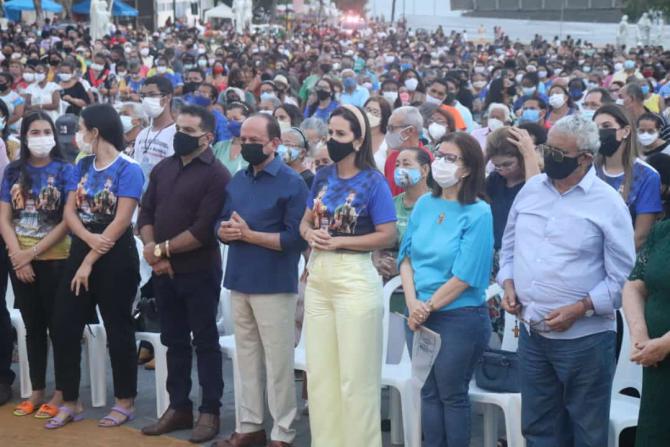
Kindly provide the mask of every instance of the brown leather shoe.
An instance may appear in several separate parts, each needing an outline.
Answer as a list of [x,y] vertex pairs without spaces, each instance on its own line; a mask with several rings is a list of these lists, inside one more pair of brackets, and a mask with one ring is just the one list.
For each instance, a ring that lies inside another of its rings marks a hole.
[[286,443],[287,442],[272,440],[268,445],[268,447],[292,447],[292,444]]
[[200,444],[211,440],[219,434],[219,416],[217,415],[205,413],[201,413],[193,430],[192,435],[189,440],[190,443]]
[[141,431],[144,435],[152,436],[156,436],[175,431],[193,428],[193,415],[191,411],[185,410],[180,410],[169,408],[156,423],[142,428]]
[[266,434],[264,430],[261,430],[256,432],[242,434],[235,432],[227,439],[216,442],[211,445],[211,447],[265,447],[267,442]]

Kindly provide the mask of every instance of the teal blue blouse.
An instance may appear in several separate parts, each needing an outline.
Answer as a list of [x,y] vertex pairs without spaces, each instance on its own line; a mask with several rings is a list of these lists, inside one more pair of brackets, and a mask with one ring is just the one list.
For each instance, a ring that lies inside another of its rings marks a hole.
[[422,301],[426,301],[453,276],[470,285],[456,300],[439,310],[443,311],[470,306],[479,306],[484,303],[492,267],[493,249],[493,224],[490,206],[484,200],[467,205],[433,196],[429,193],[421,197],[415,205],[400,247],[398,265],[407,257],[411,261],[417,298]]

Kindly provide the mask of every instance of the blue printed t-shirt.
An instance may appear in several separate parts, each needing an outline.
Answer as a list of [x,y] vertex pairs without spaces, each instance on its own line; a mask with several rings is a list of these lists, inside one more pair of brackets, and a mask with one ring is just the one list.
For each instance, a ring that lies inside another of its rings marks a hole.
[[115,160],[102,169],[95,168],[95,155],[88,156],[80,160],[74,170],[67,187],[67,192],[75,191],[75,205],[79,218],[84,224],[107,225],[114,219],[117,207],[118,198],[123,197],[131,198],[140,201],[144,180],[144,175],[140,166],[136,161],[121,152]]
[[373,233],[377,225],[396,221],[395,206],[386,180],[378,170],[368,169],[362,170],[353,177],[348,179],[338,178],[336,165],[333,164],[317,171],[306,206],[314,212],[314,228],[322,228],[327,226],[330,234],[334,236],[358,236]]
[[[25,172],[28,178],[22,182],[20,164],[15,162],[6,167],[0,194],[0,200],[10,204],[12,211],[12,221],[21,249],[29,248],[34,246],[57,226],[62,220],[64,205],[66,201],[66,185],[73,171],[73,166],[65,161],[53,160],[48,165],[41,167],[35,167],[26,162],[25,167]],[[39,256],[37,260],[48,260],[67,259],[69,252],[70,240],[66,237]],[[24,184],[30,187],[24,191]]]
[[449,310],[470,306],[480,306],[484,303],[492,266],[493,250],[493,226],[491,209],[486,202],[480,201],[467,205],[426,194],[417,201],[412,212],[399,252],[398,266],[407,256],[411,261],[417,298],[424,302],[430,299],[434,293],[454,276],[470,286],[455,300],[439,310]]
[[[645,162],[640,159],[636,159],[633,166],[633,179],[626,203],[629,209],[634,223],[638,214],[651,214],[660,213],[663,209],[661,198],[661,185],[659,173]],[[602,166],[596,166],[596,172],[598,176],[621,194],[623,194],[624,186],[624,174],[612,175],[606,172]]]

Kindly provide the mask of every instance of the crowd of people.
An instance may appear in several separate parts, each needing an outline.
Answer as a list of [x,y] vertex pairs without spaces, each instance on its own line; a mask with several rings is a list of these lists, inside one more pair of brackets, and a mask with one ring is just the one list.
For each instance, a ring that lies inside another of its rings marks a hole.
[[[515,314],[518,322],[523,434],[528,446],[573,445],[600,447],[607,445],[611,388],[618,354],[645,367],[636,446],[670,446],[670,429],[663,419],[670,382],[670,158],[670,52],[658,47],[600,47],[570,38],[515,43],[498,27],[493,40],[468,41],[460,32],[416,31],[375,20],[354,33],[307,21],[295,23],[290,32],[236,34],[233,29],[177,23],[152,33],[123,26],[93,42],[83,25],[63,25],[54,20],[42,25],[11,22],[0,34],[0,162],[4,171],[0,192],[0,230],[4,246],[0,260],[0,405],[11,400],[12,331],[4,299],[8,275],[26,328],[32,396],[16,405],[13,414],[46,420],[46,429],[57,429],[81,419],[86,414],[79,400],[81,336],[99,309],[109,343],[115,403],[99,427],[118,427],[134,418],[138,362],[132,312],[140,284],[140,263],[150,265],[153,277],[140,294],[156,296],[162,342],[167,348],[169,408],[157,422],[141,429],[148,436],[192,428],[191,442],[202,443],[217,438],[224,383],[217,317],[222,286],[230,290],[239,380],[236,431],[213,444],[220,447],[293,446],[297,408],[294,374],[295,319],[304,320],[311,439],[314,447],[381,446],[382,284],[400,274],[410,349],[413,332],[423,325],[441,335],[441,348],[421,393],[423,442],[427,447],[470,445],[469,382],[486,348],[499,346],[504,312]],[[622,305],[632,340],[632,352],[617,352],[617,314]],[[193,349],[202,393],[196,420],[190,398]],[[46,394],[48,339],[54,350],[55,391]],[[497,281],[504,295],[487,300],[486,290]],[[273,422],[270,434],[264,430],[266,404]]]

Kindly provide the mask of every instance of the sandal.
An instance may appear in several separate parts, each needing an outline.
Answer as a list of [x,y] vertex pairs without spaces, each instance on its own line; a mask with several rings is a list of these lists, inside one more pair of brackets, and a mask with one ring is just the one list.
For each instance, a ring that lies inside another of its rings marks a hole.
[[[98,423],[98,427],[105,428],[117,427],[122,425],[128,422],[133,420],[135,416],[133,411],[129,410],[117,405],[117,406],[112,407],[110,414],[102,418]],[[121,415],[125,416],[125,419],[121,419],[116,417],[111,414],[112,412],[116,412],[121,414]],[[112,422],[109,424],[104,424],[103,421],[107,421]]]
[[51,405],[47,404],[43,404],[36,413],[34,417],[37,419],[48,419],[56,417],[59,411],[58,407]]
[[50,419],[45,426],[46,429],[55,429],[63,427],[68,424],[72,422],[76,422],[80,421],[84,418],[81,413],[77,413],[69,408],[61,405],[58,409],[60,414],[64,412],[65,416],[63,419],[60,419],[56,416]]
[[29,400],[25,400],[16,406],[13,412],[14,416],[24,416],[29,415],[35,412],[36,408],[34,404]]

